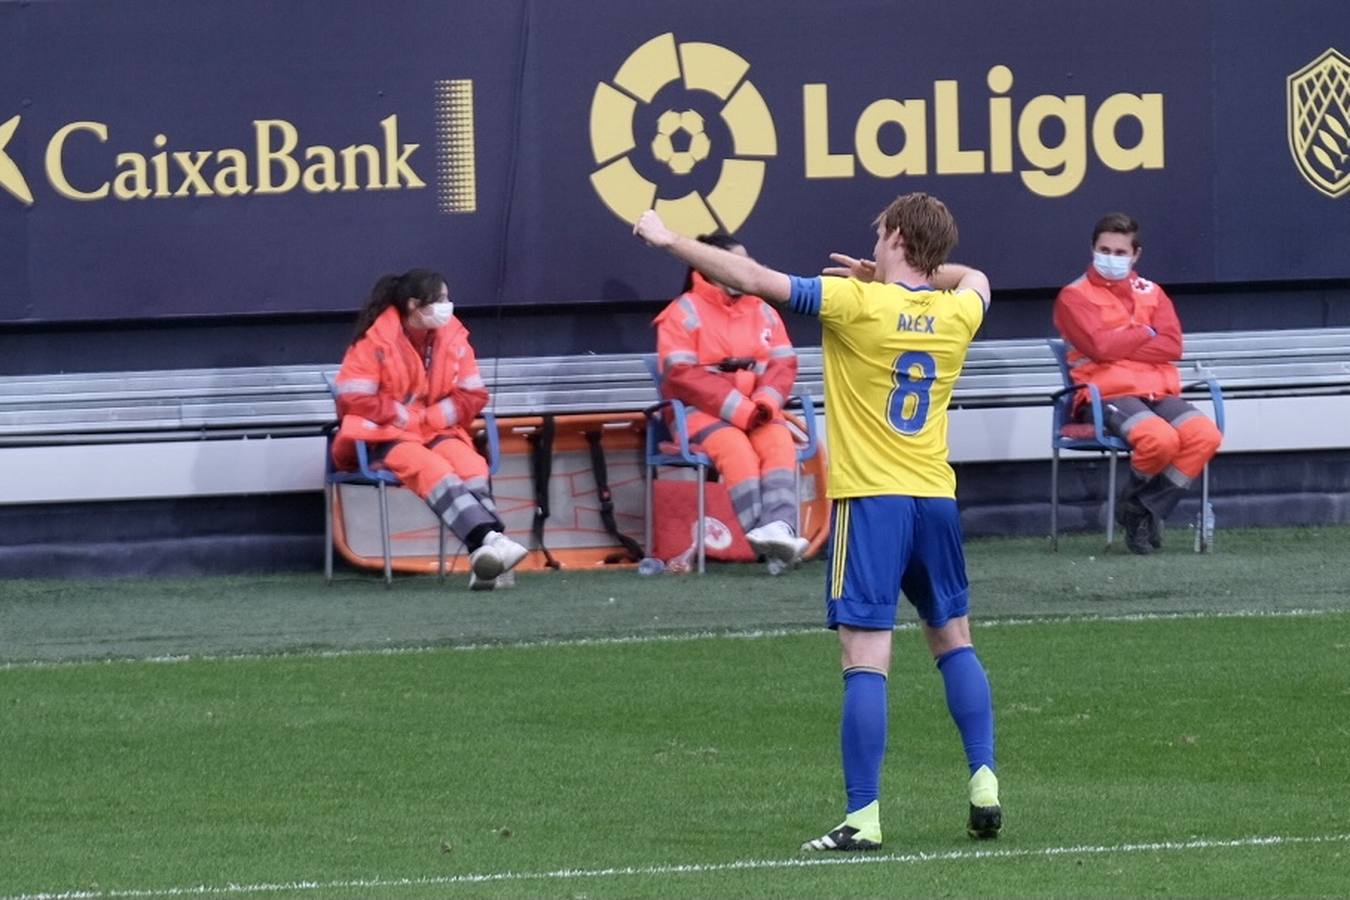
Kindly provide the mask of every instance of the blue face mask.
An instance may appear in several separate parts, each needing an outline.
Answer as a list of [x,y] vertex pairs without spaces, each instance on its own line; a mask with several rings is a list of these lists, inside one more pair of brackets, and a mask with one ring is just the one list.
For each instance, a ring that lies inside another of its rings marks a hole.
[[1133,261],[1131,256],[1122,256],[1093,252],[1093,266],[1102,277],[1108,280],[1120,280],[1128,277],[1131,270]]

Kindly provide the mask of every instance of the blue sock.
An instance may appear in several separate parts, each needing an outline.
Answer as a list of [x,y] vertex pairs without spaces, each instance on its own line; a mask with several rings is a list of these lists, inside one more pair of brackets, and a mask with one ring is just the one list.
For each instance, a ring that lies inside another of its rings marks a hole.
[[841,726],[841,749],[847,800],[846,812],[853,812],[876,800],[879,794],[879,778],[886,745],[888,713],[885,676],[872,670],[850,669],[844,673],[845,686]]
[[994,748],[994,727],[991,694],[987,676],[972,646],[966,646],[947,652],[937,659],[937,665],[943,677],[949,711],[961,735],[972,775],[983,765],[995,771]]

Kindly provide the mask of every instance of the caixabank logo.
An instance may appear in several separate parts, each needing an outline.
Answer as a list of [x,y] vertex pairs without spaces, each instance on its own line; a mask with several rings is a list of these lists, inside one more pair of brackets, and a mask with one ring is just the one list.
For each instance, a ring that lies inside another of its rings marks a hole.
[[[361,139],[344,144],[315,143],[292,122],[281,118],[256,119],[233,131],[232,146],[207,149],[177,147],[169,129],[154,134],[145,146],[119,132],[117,124],[94,119],[69,121],[37,137],[46,183],[57,197],[75,202],[126,201],[283,195],[298,191],[311,194],[417,190],[428,188],[430,162],[420,143],[403,140],[398,113],[381,118],[374,128],[356,128]],[[465,78],[435,81],[433,115],[436,138],[435,180],[438,211],[445,213],[475,212],[477,208],[473,114],[473,82]],[[32,170],[26,176],[10,147],[24,121],[19,114],[0,124],[0,189],[28,207],[36,203]]]
[[634,223],[645,209],[655,208],[674,229],[687,235],[737,230],[749,216],[763,187],[767,160],[778,153],[777,135],[766,102],[747,76],[750,65],[743,57],[714,43],[677,42],[673,33],[664,33],[644,43],[622,63],[611,82],[597,84],[591,104],[590,141],[597,168],[589,178],[604,205],[626,222]]
[[1338,198],[1350,191],[1350,60],[1334,48],[1329,49],[1287,78],[1288,136],[1292,156],[1299,171],[1312,187],[1331,198]]

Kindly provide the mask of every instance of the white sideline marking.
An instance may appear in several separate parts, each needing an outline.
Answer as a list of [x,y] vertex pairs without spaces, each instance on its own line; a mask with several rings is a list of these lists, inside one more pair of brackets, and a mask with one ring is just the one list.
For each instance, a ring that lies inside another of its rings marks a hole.
[[927,853],[808,856],[773,860],[740,860],[724,863],[655,865],[592,869],[563,869],[544,872],[507,872],[382,879],[378,878],[280,883],[205,885],[153,889],[145,888],[65,891],[3,896],[0,900],[115,900],[119,898],[145,898],[210,896],[238,894],[435,886],[497,882],[567,880],[629,876],[647,876],[701,874],[754,870],[789,869],[836,865],[900,864],[995,859],[1049,858],[1063,856],[1199,850],[1350,842],[1350,833],[1319,836],[1256,836],[1226,840],[1204,839],[1108,845],[1084,845],[1029,849],[1005,849],[961,850]]
[[[0,671],[15,669],[37,669],[133,663],[179,663],[195,661],[241,661],[294,658],[340,658],[354,656],[394,656],[425,653],[500,650],[524,650],[656,643],[678,643],[712,639],[753,640],[824,633],[823,624],[790,628],[737,631],[703,631],[672,634],[638,635],[516,641],[490,641],[458,645],[452,644],[386,648],[361,648],[330,650],[298,650],[231,654],[171,655],[96,659],[8,661],[0,663]],[[1153,621],[1209,619],[1311,617],[1348,613],[1344,608],[1294,608],[1286,610],[1237,610],[1053,616],[998,619],[972,619],[972,627],[976,632],[988,628],[1094,623],[1124,623]],[[917,630],[918,622],[903,622],[893,629],[900,632]]]

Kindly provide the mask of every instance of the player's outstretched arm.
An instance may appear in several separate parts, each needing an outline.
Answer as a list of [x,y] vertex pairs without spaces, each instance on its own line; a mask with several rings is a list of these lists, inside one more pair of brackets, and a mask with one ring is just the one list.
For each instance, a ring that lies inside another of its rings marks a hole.
[[940,290],[952,290],[971,289],[979,294],[987,308],[990,302],[990,285],[987,276],[981,271],[968,266],[952,263],[945,263],[932,273],[930,280],[932,286]]
[[681,236],[670,230],[653,210],[645,211],[634,226],[634,234],[653,247],[666,250],[711,279],[748,294],[756,295],[777,305],[785,304],[790,297],[791,285],[787,275],[768,268],[746,257]]

